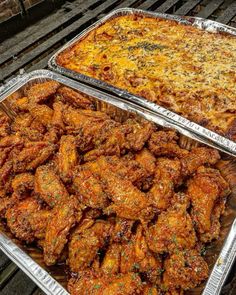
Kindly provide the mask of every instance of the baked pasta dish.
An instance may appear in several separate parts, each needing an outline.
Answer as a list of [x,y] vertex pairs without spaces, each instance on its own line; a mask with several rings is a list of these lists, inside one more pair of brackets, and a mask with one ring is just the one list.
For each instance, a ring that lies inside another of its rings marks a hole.
[[12,123],[2,114],[0,118],[0,212],[1,220],[14,236],[27,244],[33,244],[42,249],[45,264],[49,266],[64,263],[69,270],[68,291],[74,295],[116,295],[149,294],[177,295],[195,287],[206,280],[209,274],[208,265],[204,257],[205,245],[218,238],[220,231],[220,218],[225,209],[225,203],[230,190],[229,185],[217,168],[220,158],[218,151],[204,146],[197,146],[188,150],[182,147],[177,133],[172,130],[166,130],[131,114],[122,120],[107,108],[102,111],[97,109],[95,100],[55,81],[47,81],[26,87],[19,93],[10,97],[12,106],[18,115]]
[[163,19],[158,19],[134,14],[115,17],[90,32],[86,36],[64,51],[57,58],[57,62],[60,66],[106,82],[129,92],[140,96],[169,109],[195,122],[231,139],[236,141],[236,37],[228,35],[210,33],[187,25],[180,24],[174,21]]

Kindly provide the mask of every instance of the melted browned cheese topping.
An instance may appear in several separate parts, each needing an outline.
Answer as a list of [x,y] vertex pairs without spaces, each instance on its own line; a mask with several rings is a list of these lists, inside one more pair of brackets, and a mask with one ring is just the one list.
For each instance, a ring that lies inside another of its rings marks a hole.
[[236,140],[236,114],[235,94],[236,90],[236,38],[232,36],[206,32],[190,26],[179,24],[175,21],[130,15],[114,18],[89,33],[86,37],[58,56],[58,63],[67,68],[107,82],[135,94],[140,95],[158,104],[166,107],[202,125]]

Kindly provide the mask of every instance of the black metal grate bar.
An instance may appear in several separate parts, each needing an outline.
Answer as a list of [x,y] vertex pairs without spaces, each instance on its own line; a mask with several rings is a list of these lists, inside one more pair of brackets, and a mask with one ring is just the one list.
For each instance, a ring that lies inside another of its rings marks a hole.
[[6,286],[2,289],[1,294],[1,295],[5,295],[16,294],[16,295],[21,294],[23,295],[30,294],[35,290],[35,285],[33,281],[25,274],[21,271],[17,271],[17,273],[12,278]]
[[186,15],[190,14],[191,10],[195,8],[201,1],[202,3],[202,0],[190,0],[192,1],[188,1],[175,12],[175,14],[180,15]]
[[150,0],[148,0],[144,2],[140,5],[139,6],[140,9],[147,10],[151,9],[151,8],[154,4],[156,5],[157,3],[157,5],[162,2],[164,1]]
[[221,5],[222,3],[223,5],[224,0],[212,0],[209,4],[196,15],[198,17],[207,18],[217,10]]
[[226,24],[236,15],[236,1],[235,1],[219,16],[216,20],[216,21]]
[[166,1],[159,7],[154,11],[161,12],[166,12],[172,7],[179,2],[181,1],[178,0],[168,0]]

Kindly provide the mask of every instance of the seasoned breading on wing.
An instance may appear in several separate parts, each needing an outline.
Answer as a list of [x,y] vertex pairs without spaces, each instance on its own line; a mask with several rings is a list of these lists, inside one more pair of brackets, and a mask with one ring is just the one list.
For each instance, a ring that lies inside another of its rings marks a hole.
[[106,212],[115,212],[119,217],[124,218],[138,220],[138,219],[143,220],[150,220],[153,216],[153,209],[150,205],[150,203],[145,194],[133,185],[129,180],[123,179],[113,172],[108,170],[100,170],[99,174],[101,178],[104,183],[104,189],[109,195],[113,202],[106,210]]
[[57,144],[59,139],[59,135],[60,137],[58,130],[55,128],[50,128],[49,131],[46,132],[43,137],[43,141],[47,142],[51,144]]
[[126,137],[129,144],[130,149],[134,151],[139,151],[143,148],[145,144],[149,139],[151,135],[155,129],[154,124],[151,123],[143,119],[140,123],[136,120],[132,119],[128,119],[124,124],[125,126],[130,127],[132,131],[128,133]]
[[127,242],[130,238],[132,234],[132,228],[134,224],[134,222],[135,221],[122,218],[116,217],[115,222],[114,228],[112,232],[111,240],[118,243],[121,242]]
[[53,110],[54,110],[51,122],[52,126],[55,126],[53,127],[58,128],[64,130],[65,126],[65,125],[63,121],[63,112],[65,107],[62,102],[58,101],[60,102],[55,102],[53,105]]
[[7,209],[11,207],[18,202],[18,198],[14,196],[14,193],[13,195],[9,197],[10,196],[1,197],[0,202],[0,216],[1,218],[5,218],[5,216]]
[[102,112],[97,111],[85,110],[81,110],[75,109],[71,107],[68,107],[63,113],[63,122],[67,125],[71,126],[77,129],[83,128],[84,129],[94,124],[100,124],[106,120],[110,120],[109,116]]
[[165,259],[164,264],[164,269],[163,282],[164,286],[168,289],[177,288],[179,287],[187,290],[195,287],[207,278],[209,272],[207,264],[195,249],[191,250],[179,251],[171,255]]
[[110,245],[107,250],[101,265],[101,269],[103,273],[108,274],[117,274],[120,270],[121,253],[121,249],[122,245],[118,243],[114,243]]
[[157,286],[149,284],[145,284],[143,287],[143,295],[162,295],[161,288],[160,290]]
[[11,179],[11,175],[13,168],[13,164],[12,159],[8,159],[3,165],[0,169],[0,188],[6,190],[10,189],[9,188],[9,184],[7,187],[7,182],[8,184],[10,177]]
[[30,173],[20,173],[22,174],[18,174],[13,178],[12,183],[12,187],[14,192],[18,197],[22,197],[23,195],[29,191],[32,191],[34,188],[34,175],[33,175]]
[[64,86],[62,87],[60,87],[57,91],[58,95],[59,93],[65,101],[66,102],[68,102],[77,108],[88,109],[94,110],[94,105],[91,99],[80,93],[68,87]]
[[193,174],[200,166],[207,164],[214,165],[220,158],[219,152],[216,150],[211,148],[203,147],[197,147],[195,148],[194,148],[187,154],[181,159],[182,167],[182,171],[185,176]]
[[74,136],[70,135],[63,135],[60,140],[60,144],[58,156],[58,166],[59,172],[61,179],[65,182],[70,181],[72,178],[75,166],[79,163],[79,156],[77,150]]
[[15,173],[16,172],[21,172],[33,170],[45,162],[54,152],[56,148],[55,144],[51,144],[46,142],[41,141],[39,142],[32,142],[26,143],[24,148],[19,152],[13,160],[13,165]]
[[202,234],[210,232],[212,224],[212,218],[216,216],[211,214],[218,199],[224,197],[229,193],[229,186],[228,184],[221,175],[219,171],[211,168],[206,168],[202,166],[197,171],[195,175],[188,182],[187,194],[189,195],[192,205],[191,216],[195,223],[197,230],[201,237]]
[[28,219],[30,226],[32,229],[36,238],[40,240],[44,240],[45,238],[46,231],[47,225],[51,217],[53,211],[45,209],[42,209],[38,211],[31,214]]
[[25,96],[21,97],[15,100],[14,105],[15,109],[21,111],[28,111],[29,103],[29,98]]
[[130,160],[128,161],[123,158],[120,158],[116,156],[102,156],[98,158],[95,161],[86,163],[85,166],[88,167],[95,173],[99,175],[99,171],[102,170],[109,170],[115,173],[121,177],[122,178],[129,180],[134,184],[136,185],[140,183],[148,177],[150,175],[146,171],[138,162],[134,160]]
[[29,221],[30,215],[40,210],[40,205],[37,200],[31,197],[30,197],[16,203],[16,204],[11,207],[7,209],[5,216],[7,220],[7,225],[12,233],[19,239],[28,243],[30,243],[34,241],[35,237],[34,238],[34,233],[30,225]]
[[29,109],[30,113],[33,118],[38,120],[43,126],[48,127],[51,125],[52,121],[53,113],[54,113],[52,109],[49,106],[45,105],[31,105]]
[[146,236],[148,245],[151,250],[156,253],[172,253],[177,250],[186,249],[190,249],[194,247],[196,243],[196,235],[194,230],[193,223],[189,215],[186,211],[186,205],[181,204],[177,204],[173,207],[170,207],[167,211],[163,212],[159,215],[156,223],[148,228],[146,232]]
[[[51,265],[55,264],[68,240],[68,236],[69,232],[78,220],[78,203],[76,199],[72,196],[64,202],[57,203],[57,204],[52,210],[49,222],[48,222],[46,230],[44,246],[43,248],[44,252],[44,260],[47,265]],[[79,209],[79,213],[82,218],[82,213]]]
[[156,156],[158,156],[179,157],[180,158],[189,153],[188,152],[188,151],[184,149],[180,148],[177,142],[178,138],[177,133],[174,131],[157,131],[153,133],[152,134],[148,142],[148,146],[150,151]]
[[45,128],[48,127],[44,125],[36,118],[34,118],[30,126],[30,128],[35,130],[42,134],[44,134],[45,133],[47,129]]
[[87,294],[99,295],[103,294],[104,287],[107,285],[107,277],[103,276],[98,276],[95,272],[91,271],[83,271],[81,272],[80,273],[80,277],[76,279],[77,278],[71,278],[68,283],[68,291],[69,291],[71,295],[89,295]]
[[142,294],[142,282],[138,274],[134,273],[129,273],[121,275],[123,274],[115,276],[111,282],[106,286],[105,285],[104,289],[101,294],[104,295],[116,294],[119,295],[129,295]]
[[154,205],[158,210],[166,210],[170,206],[171,202],[174,192],[174,187],[181,182],[181,163],[179,159],[158,158],[156,163],[156,167],[155,176],[153,182],[153,186],[147,194],[149,199]]
[[48,99],[51,95],[55,94],[60,85],[57,81],[46,81],[48,82],[38,83],[32,86],[28,89],[26,89],[25,94],[28,97],[31,104],[34,104],[43,102]]
[[129,126],[121,125],[119,126],[109,130],[111,131],[107,134],[107,136],[104,142],[96,147],[96,148],[88,152],[84,155],[84,161],[90,161],[94,160],[98,157],[104,155],[106,156],[113,155],[121,156],[129,146],[127,141],[126,136],[130,131],[130,130]]
[[0,111],[0,137],[4,137],[9,135],[10,133],[10,118],[4,114]]
[[154,284],[160,284],[160,276],[162,268],[162,263],[160,257],[154,255],[149,249],[144,234],[143,229],[139,224],[136,234],[131,237],[130,241],[122,245],[121,257],[120,268],[121,273],[137,272],[141,273],[144,278],[148,281]]
[[81,232],[80,226],[78,227],[79,233],[76,228],[75,233],[72,233],[71,240],[69,243],[69,257],[68,261],[71,271],[78,272],[90,266],[93,261],[98,253],[99,249],[103,248],[106,242],[111,234],[112,226],[110,222],[104,221],[96,221],[91,227],[87,228]]
[[30,126],[33,120],[33,118],[29,112],[25,113],[23,113],[18,115],[14,120],[11,127],[13,131],[17,132],[18,131],[22,134],[25,128],[31,127]]
[[35,175],[34,183],[34,187],[35,193],[39,194],[39,195],[43,201],[44,200],[50,207],[54,207],[55,205],[65,201],[65,202],[69,199],[69,195],[65,187],[58,176],[57,176],[51,168],[45,165],[37,168]]
[[79,200],[84,204],[92,208],[102,209],[107,207],[109,204],[108,194],[104,191],[101,183],[98,176],[94,173],[90,169],[85,166],[81,166],[77,171],[73,180],[73,188],[76,195]]
[[0,148],[10,147],[15,146],[23,145],[24,141],[23,138],[22,138],[18,135],[17,135],[11,134],[13,135],[8,135],[0,139]]
[[155,157],[147,148],[143,148],[143,149],[135,154],[135,160],[151,175],[155,173],[156,162],[156,158]]
[[6,148],[0,148],[0,166],[1,168],[6,161],[8,157],[10,152],[11,152],[12,148],[13,147],[10,147]]
[[204,233],[200,234],[200,240],[205,243],[208,243],[215,239],[218,239],[220,234],[221,225],[220,221],[220,217],[224,214],[225,210],[225,204],[226,200],[221,198],[216,201],[213,209],[211,213],[211,225],[210,230]]
[[104,275],[100,276],[91,271],[82,272],[80,278],[76,279],[71,279],[68,284],[68,289],[71,295],[86,295],[90,294],[97,295],[133,295],[142,294],[143,287],[142,282],[140,278],[137,274],[133,273],[114,275]]

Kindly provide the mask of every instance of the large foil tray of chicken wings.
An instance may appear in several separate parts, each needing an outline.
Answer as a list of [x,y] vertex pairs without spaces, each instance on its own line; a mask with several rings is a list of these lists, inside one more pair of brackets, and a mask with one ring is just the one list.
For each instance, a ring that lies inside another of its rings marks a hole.
[[144,294],[219,294],[236,254],[235,233],[236,168],[234,159],[214,148],[209,147],[210,143],[170,121],[136,105],[46,70],[40,70],[22,76],[3,90],[0,100],[2,109],[9,111],[0,113],[0,248],[48,294],[117,294],[121,295]]

